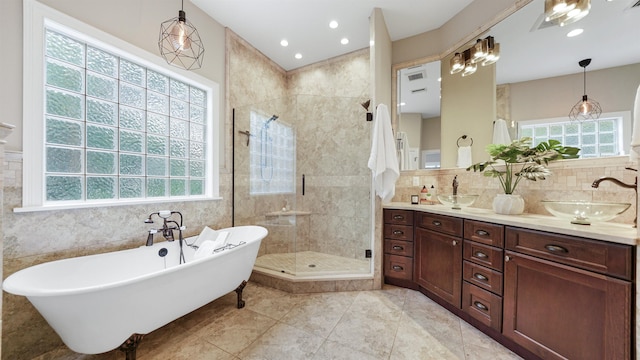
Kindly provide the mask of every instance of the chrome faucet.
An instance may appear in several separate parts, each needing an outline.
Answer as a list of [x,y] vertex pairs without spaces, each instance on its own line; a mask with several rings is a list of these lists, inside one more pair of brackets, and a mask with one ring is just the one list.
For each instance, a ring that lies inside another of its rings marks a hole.
[[[598,188],[601,182],[608,181],[612,182],[620,187],[634,189],[635,191],[635,202],[637,202],[637,175],[633,184],[624,183],[618,179],[611,177],[601,177],[593,182],[592,184],[592,188]],[[637,212],[636,210],[636,215],[634,219],[634,227],[637,227]],[[634,170],[635,169],[626,168],[630,170]]]

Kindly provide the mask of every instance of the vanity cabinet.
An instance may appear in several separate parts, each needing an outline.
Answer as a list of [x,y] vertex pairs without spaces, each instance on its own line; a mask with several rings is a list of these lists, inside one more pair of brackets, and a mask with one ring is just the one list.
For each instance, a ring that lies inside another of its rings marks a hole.
[[464,220],[463,270],[462,301],[462,309],[472,317],[499,332],[502,325],[503,266],[504,226],[495,224],[471,220]]
[[383,245],[384,249],[384,272],[385,282],[399,286],[409,287],[412,288],[413,273],[414,243],[413,223],[414,217],[413,211],[407,210],[396,210],[384,209],[384,241]]
[[416,212],[415,220],[414,281],[420,287],[427,290],[457,308],[461,307],[462,273],[462,248],[463,220],[459,218],[428,213]]
[[633,246],[603,242],[527,229],[507,227],[505,249],[503,335],[543,359],[630,359],[632,350],[631,329],[632,311]]

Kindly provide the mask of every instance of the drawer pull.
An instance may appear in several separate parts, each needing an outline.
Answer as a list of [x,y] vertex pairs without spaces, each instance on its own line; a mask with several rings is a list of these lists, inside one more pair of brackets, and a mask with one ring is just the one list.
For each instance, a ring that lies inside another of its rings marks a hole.
[[405,269],[401,266],[397,265],[393,265],[392,268],[395,271],[402,271]]
[[431,222],[433,223],[432,224],[435,226],[440,226],[443,224],[439,221],[435,220]]
[[476,233],[478,236],[489,236],[489,233],[487,231],[483,230],[477,230]]
[[567,249],[561,246],[549,244],[547,244],[544,248],[553,253],[565,253],[565,254],[569,252]]
[[395,220],[403,220],[405,219],[403,215],[394,215],[393,218]]
[[391,248],[394,250],[404,250],[404,247],[402,246],[395,245]]
[[398,230],[394,230],[393,233],[395,235],[403,235],[404,233],[404,231]]
[[477,308],[483,311],[487,311],[488,309],[489,308],[485,305],[477,301],[474,301],[473,305]]
[[472,276],[478,280],[486,282],[487,280],[488,282],[488,277],[485,276],[479,273],[476,273]]
[[474,253],[474,257],[481,258],[479,259],[484,259],[488,258],[488,255],[482,252],[478,251]]

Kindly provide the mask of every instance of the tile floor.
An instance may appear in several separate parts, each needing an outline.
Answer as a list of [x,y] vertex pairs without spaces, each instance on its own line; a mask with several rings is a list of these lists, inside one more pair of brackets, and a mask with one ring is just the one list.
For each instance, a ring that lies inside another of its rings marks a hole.
[[[428,359],[503,360],[520,358],[418,292],[385,285],[384,290],[305,294],[291,294],[249,282],[244,291],[245,309],[235,309],[236,293],[229,294],[145,336],[137,351],[137,359],[142,360],[186,359],[193,360],[322,360],[326,359],[347,360],[424,360]],[[79,355],[62,348],[35,359],[39,360],[59,359],[72,360],[101,360],[124,359],[124,354],[116,350],[105,354],[95,355]]]

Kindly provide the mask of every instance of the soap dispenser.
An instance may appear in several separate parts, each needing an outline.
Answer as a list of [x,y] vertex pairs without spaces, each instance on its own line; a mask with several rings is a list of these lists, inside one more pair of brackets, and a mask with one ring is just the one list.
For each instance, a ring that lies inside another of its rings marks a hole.
[[433,184],[432,186],[431,184],[431,188],[429,189],[430,199],[435,203],[439,202],[438,201],[436,194],[436,189]]
[[420,192],[420,204],[427,204],[428,202],[428,191],[425,185]]

